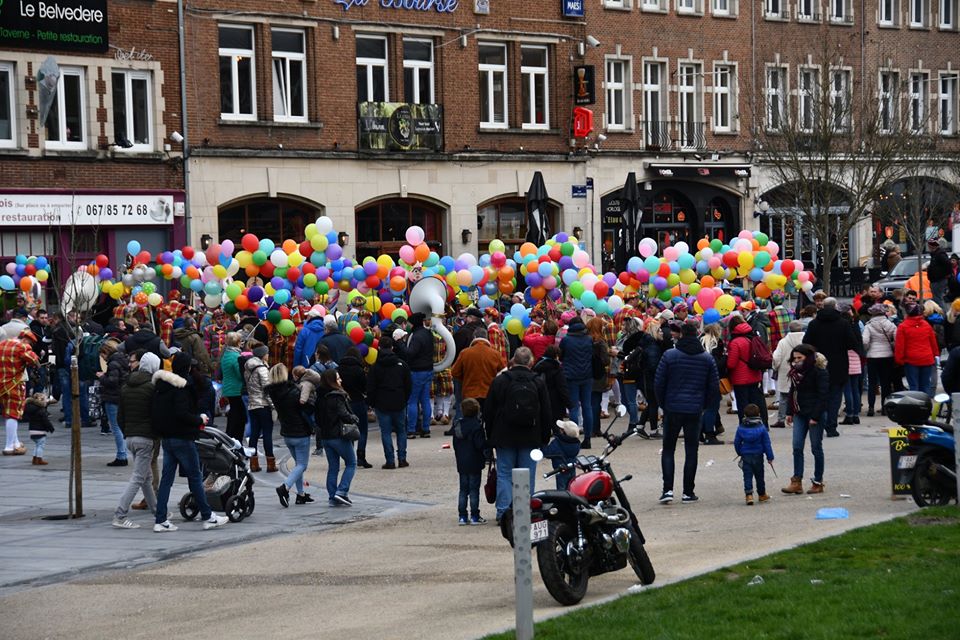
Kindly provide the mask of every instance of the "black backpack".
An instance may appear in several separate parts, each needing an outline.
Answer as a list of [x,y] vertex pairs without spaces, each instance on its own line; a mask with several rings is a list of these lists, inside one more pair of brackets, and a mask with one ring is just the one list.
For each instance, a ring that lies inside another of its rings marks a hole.
[[529,428],[535,425],[539,419],[540,413],[540,402],[538,388],[536,382],[538,377],[535,373],[530,375],[516,374],[509,373],[503,374],[510,376],[511,382],[505,404],[505,415],[508,426],[519,428]]
[[624,360],[624,377],[629,380],[641,380],[644,374],[645,356],[645,350],[639,344],[627,354]]

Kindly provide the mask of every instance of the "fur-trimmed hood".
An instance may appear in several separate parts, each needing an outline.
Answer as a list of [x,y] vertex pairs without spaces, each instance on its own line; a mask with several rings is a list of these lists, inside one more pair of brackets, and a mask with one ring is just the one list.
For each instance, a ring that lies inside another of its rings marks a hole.
[[828,360],[824,354],[818,352],[815,355],[815,366],[820,369],[826,369],[828,364]]
[[186,386],[187,382],[185,379],[173,373],[161,369],[154,373],[152,379],[155,384],[160,380],[178,388],[182,388]]

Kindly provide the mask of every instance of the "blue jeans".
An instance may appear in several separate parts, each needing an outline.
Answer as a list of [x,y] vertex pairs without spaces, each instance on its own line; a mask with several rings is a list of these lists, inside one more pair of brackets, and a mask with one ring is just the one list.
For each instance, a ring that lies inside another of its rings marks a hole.
[[635,425],[639,424],[639,418],[637,402],[637,386],[635,382],[626,382],[619,380],[621,399],[624,403],[627,409],[630,425]]
[[[63,411],[65,425],[69,428],[72,424],[72,405],[70,369],[58,369],[61,388],[61,396]],[[89,416],[89,383],[81,381],[79,385],[80,390],[79,393],[81,427],[90,427]]]
[[468,502],[469,500],[470,516],[475,519],[479,518],[479,493],[481,482],[481,474],[471,474],[459,473],[459,480],[458,511],[460,518],[467,518],[468,512]]
[[351,411],[357,416],[360,435],[357,447],[357,456],[365,459],[365,452],[368,439],[368,419],[367,414],[368,408],[365,400],[350,402]]
[[720,412],[721,397],[718,395],[715,400],[710,406],[706,406],[702,415],[701,422],[701,431],[703,435],[708,437],[712,436],[716,436],[717,430],[717,426],[719,419]]
[[295,463],[295,465],[288,476],[284,484],[288,488],[295,486],[298,495],[304,494],[303,475],[308,466],[310,455],[311,438],[307,436],[302,437],[284,437],[284,441]]
[[823,483],[824,457],[822,445],[825,427],[820,423],[813,425],[809,424],[809,419],[795,414],[792,444],[793,449],[794,469],[793,476],[802,479],[804,471],[804,448],[808,432],[814,459],[814,473],[813,480],[818,483]]
[[48,436],[44,435],[42,436],[31,436],[31,441],[32,439],[35,445],[35,449],[33,455],[39,458],[43,458],[44,448]]
[[674,454],[679,436],[682,430],[684,436],[685,458],[683,473],[683,494],[688,495],[693,495],[695,486],[695,478],[698,462],[699,437],[701,425],[701,413],[684,413],[670,412],[665,414],[664,421],[664,431],[662,444],[661,465],[663,480],[663,491],[673,491],[675,468]]
[[498,522],[505,513],[511,509],[513,497],[512,492],[512,472],[513,468],[529,469],[530,475],[530,490],[534,492],[537,462],[531,459],[530,454],[533,448],[498,447],[496,452],[497,489],[495,505]]
[[[573,382],[567,381],[570,400],[570,420],[578,423],[582,427],[585,440],[591,436],[593,428],[593,415],[591,410],[592,402],[592,389],[593,381],[588,379],[583,381]],[[581,408],[583,408],[582,414],[582,423],[581,420]]]
[[208,520],[213,512],[206,499],[197,448],[193,441],[177,438],[164,438],[161,442],[163,453],[163,464],[157,499],[157,509],[155,519],[156,524],[164,523],[168,519],[167,505],[178,467],[187,478],[190,491],[193,495],[199,508],[202,521]]
[[[328,470],[326,480],[327,497],[332,501],[335,495],[348,496],[351,483],[356,471],[356,457],[352,442],[342,438],[323,439],[324,449],[328,463]],[[338,485],[338,479],[341,458],[346,464]]]
[[753,490],[753,480],[756,479],[756,485],[758,494],[765,495],[766,491],[764,473],[764,458],[763,454],[743,454],[741,457],[745,494],[752,494]]
[[861,378],[861,374],[850,374],[848,380],[844,388],[844,411],[846,416],[851,417],[859,417],[862,403]]
[[407,456],[407,432],[405,426],[406,413],[402,410],[390,411],[375,410],[381,434],[381,439],[386,463],[391,464],[396,463],[392,436],[395,432],[397,439],[397,455],[400,461],[405,461]]
[[[430,391],[434,371],[417,371],[411,372],[412,382],[412,390],[407,406],[407,430],[408,434],[419,432],[429,433],[432,414],[432,409],[430,397]],[[417,423],[418,413],[420,417],[419,429]]]
[[124,434],[121,430],[117,420],[119,405],[114,403],[103,403],[103,407],[107,417],[111,431],[115,439],[116,449],[116,460],[127,460],[127,451]]
[[827,404],[826,411],[821,420],[820,423],[826,433],[837,432],[838,416],[843,398],[844,386],[831,384],[828,391]]
[[600,418],[603,393],[591,390],[591,428],[588,432],[585,428],[584,435],[584,440],[588,441],[595,432],[599,436],[602,431],[601,416]]
[[267,457],[274,457],[273,444],[273,427],[272,410],[268,407],[262,407],[248,410],[248,414],[250,423],[250,435],[248,447],[256,449],[258,440],[262,435],[264,452]]
[[905,364],[904,369],[908,385],[910,391],[921,391],[929,395],[933,395],[930,385],[933,369],[933,365],[927,366],[920,366]]

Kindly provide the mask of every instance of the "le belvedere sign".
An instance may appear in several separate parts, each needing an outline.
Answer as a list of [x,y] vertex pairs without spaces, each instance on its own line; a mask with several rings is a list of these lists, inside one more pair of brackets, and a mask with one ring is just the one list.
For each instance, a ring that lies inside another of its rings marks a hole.
[[108,48],[109,42],[107,8],[107,0],[0,0],[0,47],[11,47],[48,50],[52,49],[91,52],[105,52]]

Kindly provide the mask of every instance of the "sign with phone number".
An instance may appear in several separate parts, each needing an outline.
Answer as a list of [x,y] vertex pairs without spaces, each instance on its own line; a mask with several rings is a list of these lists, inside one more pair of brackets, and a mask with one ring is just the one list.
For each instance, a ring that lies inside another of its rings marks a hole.
[[89,194],[72,196],[68,194],[0,194],[0,226],[37,226],[50,227],[75,225],[82,226],[100,226],[167,225],[172,224],[174,217],[174,200],[172,195],[111,195]]

